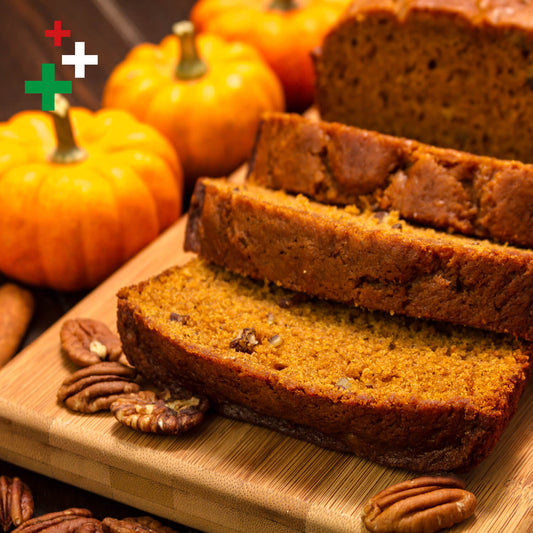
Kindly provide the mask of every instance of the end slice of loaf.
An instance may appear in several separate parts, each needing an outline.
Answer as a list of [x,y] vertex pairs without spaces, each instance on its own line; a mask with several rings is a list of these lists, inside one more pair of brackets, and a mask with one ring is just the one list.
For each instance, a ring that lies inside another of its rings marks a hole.
[[397,210],[403,218],[425,225],[483,238],[488,238],[533,249],[533,166],[511,161],[479,156],[450,149],[438,148],[415,141],[339,124],[309,119],[295,114],[269,113],[264,116],[261,122],[250,167],[248,178],[253,183],[271,188],[304,194],[320,202],[340,205],[365,203],[378,209]]
[[[468,470],[488,456],[515,411],[530,368],[531,346],[501,335],[375,313],[323,301],[311,300],[276,286],[243,278],[197,258],[182,268],[176,267],[142,283],[121,289],[118,295],[118,329],[128,360],[150,381],[165,388],[185,387],[205,396],[224,414],[269,427],[325,447],[355,454],[389,466],[421,471]],[[243,330],[253,330],[254,342],[235,342],[243,337]]]
[[324,39],[321,50],[315,57],[317,107],[325,120],[336,121],[386,133],[415,139],[434,145],[454,148],[484,155],[533,163],[533,79],[531,65],[533,54],[533,6],[528,2],[489,0],[483,2],[438,0],[354,0],[348,11]]
[[239,274],[274,282],[286,288],[352,305],[415,317],[447,321],[458,324],[512,334],[533,341],[533,250],[520,249],[410,225],[392,213],[364,211],[327,206],[307,199],[249,184],[236,185],[222,179],[203,179],[198,182],[192,199],[186,235],[185,248]]

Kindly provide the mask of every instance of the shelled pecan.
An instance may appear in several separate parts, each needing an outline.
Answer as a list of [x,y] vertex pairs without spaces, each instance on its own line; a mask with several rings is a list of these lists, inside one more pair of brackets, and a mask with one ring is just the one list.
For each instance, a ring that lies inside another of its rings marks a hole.
[[142,432],[175,435],[189,430],[201,423],[208,408],[208,399],[192,396],[180,398],[174,398],[166,396],[162,398],[157,397],[149,399],[134,394],[127,397],[118,398],[110,407],[112,412],[119,422],[131,428]]
[[260,343],[257,337],[256,332],[254,328],[245,328],[240,330],[235,338],[230,341],[229,347],[239,352],[249,353],[249,354],[253,353],[255,347]]
[[4,533],[15,527],[19,526],[28,520],[33,516],[34,508],[34,503],[32,494],[28,486],[17,477],[0,476],[0,525]]
[[86,318],[77,318],[64,321],[60,331],[61,350],[76,364],[83,367],[107,361],[118,361],[119,359],[125,362],[125,357],[122,352],[122,347],[119,337],[115,334],[103,323],[97,320]]
[[103,533],[101,521],[93,517],[90,510],[79,508],[71,508],[65,510],[46,514],[30,519],[14,530],[13,533],[37,533],[44,530],[55,533]]
[[141,517],[130,517],[120,520],[109,517],[104,518],[102,522],[103,528],[105,533],[176,533],[174,530],[164,525],[154,518],[147,516],[143,516]]
[[135,522],[146,528],[150,529],[159,533],[177,533],[173,529],[163,524],[154,518],[150,516],[142,516],[138,517],[128,517],[123,520]]
[[92,413],[103,410],[108,410],[111,404],[122,395],[138,392],[140,388],[138,384],[134,382],[137,373],[134,368],[123,365],[118,362],[102,362],[81,369],[70,375],[62,384],[57,394],[58,400],[66,405],[70,410],[86,413]]
[[473,514],[477,503],[474,495],[465,489],[464,481],[451,476],[426,476],[407,481],[390,486],[371,498],[365,506],[363,512],[363,521],[368,530],[374,533],[432,533],[460,522]]

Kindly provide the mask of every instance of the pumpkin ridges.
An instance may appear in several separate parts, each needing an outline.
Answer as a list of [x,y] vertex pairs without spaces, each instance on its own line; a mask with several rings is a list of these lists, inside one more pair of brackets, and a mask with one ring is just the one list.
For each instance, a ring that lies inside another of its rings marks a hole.
[[125,262],[138,252],[158,235],[159,231],[157,208],[148,187],[140,177],[130,168],[124,165],[108,165],[104,168],[93,161],[88,162],[93,170],[106,180],[113,190],[117,210],[120,214],[119,225],[121,237],[120,244],[120,263]]
[[[234,68],[244,77],[244,82],[249,88],[251,92],[257,95],[264,92],[267,97],[267,104],[263,103],[264,111],[268,111],[272,109],[283,110],[285,104],[282,92],[280,92],[277,80],[273,84],[273,79],[271,75],[271,71],[264,68],[253,68],[249,63],[242,63]],[[258,77],[261,83],[257,84]],[[263,90],[258,90],[259,86]]]
[[117,254],[116,250],[121,247],[123,229],[121,228],[120,217],[113,189],[105,178],[101,176],[99,172],[93,172],[88,163],[87,177],[93,187],[93,192],[84,196],[84,209],[85,215],[81,219],[81,227],[82,251],[84,259],[86,276],[85,286],[95,286],[103,281],[109,274],[117,269],[123,263],[121,255]]
[[31,160],[27,151],[21,144],[3,141],[1,141],[3,151],[0,155],[0,180],[2,179],[2,175],[8,171],[8,170],[31,162]]
[[[235,122],[230,108],[230,112],[224,115],[220,110],[228,107],[218,85],[216,99],[196,99],[196,105],[202,109],[202,116],[187,113],[188,109],[184,103],[192,99],[185,97],[177,97],[177,88],[173,87],[168,90],[160,90],[153,100],[147,114],[147,120],[157,125],[158,129],[165,135],[182,155],[181,159],[185,173],[189,178],[204,175],[214,176],[228,174],[241,164],[252,148],[253,134],[247,136],[237,135],[235,131]],[[178,115],[182,116],[181,120],[177,121],[166,111],[171,104]],[[239,120],[240,125],[246,122],[244,110]],[[209,158],[202,157],[209,145]],[[209,83],[203,82],[203,88],[207,87]],[[181,91],[187,90],[180,87]]]
[[39,111],[35,112],[24,111],[14,116],[8,123],[8,128],[22,139],[32,161],[46,161],[48,156],[55,149],[55,143],[52,120],[47,114]]
[[180,215],[182,203],[182,194],[181,187],[177,180],[175,174],[163,158],[150,152],[138,150],[128,150],[119,152],[110,156],[108,160],[120,165],[129,166],[142,179],[149,189],[157,207],[158,224],[160,232],[172,224]]
[[150,102],[162,83],[171,83],[171,80],[166,78],[152,67],[148,67],[144,66],[133,69],[125,67],[128,65],[119,65],[109,78],[104,88],[102,103],[104,107],[124,109],[136,117],[140,120],[144,120],[146,113],[146,109]]
[[70,110],[70,118],[75,137],[79,144],[88,151],[94,140],[101,136],[101,132],[97,130],[92,126],[95,113],[80,107],[72,107]]
[[[175,173],[177,186],[182,186],[182,168],[176,152],[168,140],[160,133],[153,128],[143,123],[135,122],[132,116],[121,110],[113,109],[104,109],[95,114],[93,118],[93,128],[99,132],[99,136],[93,139],[91,146],[87,147],[89,151],[96,149],[103,154],[114,154],[121,151],[134,149],[146,152],[153,152],[163,159]],[[115,135],[115,128],[131,132],[121,136]]]
[[86,263],[82,245],[81,221],[83,217],[73,216],[70,206],[73,197],[76,198],[76,211],[82,213],[84,206],[75,190],[86,185],[72,177],[70,170],[61,165],[54,165],[49,167],[42,166],[46,174],[41,183],[36,201],[37,209],[35,215],[37,222],[36,247],[39,253],[46,285],[51,285],[61,289],[69,287],[78,287],[87,285]]
[[162,58],[161,52],[159,46],[151,43],[141,43],[130,50],[125,58],[129,61],[131,60],[135,62],[143,62],[147,65],[152,65],[161,62]]
[[[0,198],[9,198],[0,211],[0,227],[2,231],[0,238],[2,249],[0,256],[0,270],[9,276],[24,282],[42,285],[46,283],[41,263],[40,253],[36,245],[37,225],[36,218],[28,216],[26,205],[35,205],[40,185],[45,176],[42,165],[35,163],[30,163],[7,171],[0,180]],[[21,190],[20,185],[21,180],[25,180],[25,186]]]
[[259,13],[263,12],[271,1],[269,0],[219,0],[215,2],[197,2],[193,7],[191,18],[195,23],[199,31],[206,31],[203,22],[216,19],[221,14],[230,9],[234,10],[239,7],[245,10],[249,9]]

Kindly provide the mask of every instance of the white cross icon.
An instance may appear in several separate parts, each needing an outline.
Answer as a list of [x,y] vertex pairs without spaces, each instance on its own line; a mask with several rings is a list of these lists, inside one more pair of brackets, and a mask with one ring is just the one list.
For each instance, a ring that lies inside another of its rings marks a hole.
[[80,42],[76,41],[75,44],[75,51],[74,55],[62,55],[62,65],[75,65],[75,78],[85,78],[85,65],[98,65],[98,55],[85,55],[85,42]]

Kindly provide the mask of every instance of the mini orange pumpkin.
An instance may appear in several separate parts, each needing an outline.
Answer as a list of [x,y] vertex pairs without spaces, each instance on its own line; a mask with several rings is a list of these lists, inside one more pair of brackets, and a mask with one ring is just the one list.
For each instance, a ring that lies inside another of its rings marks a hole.
[[265,111],[284,109],[283,89],[276,76],[254,48],[245,43],[229,43],[220,37],[210,34],[194,35],[194,27],[188,20],[174,25],[175,35],[166,36],[159,45],[142,44],[134,48],[122,63],[115,68],[105,86],[103,97],[103,106],[125,108],[139,119],[153,126],[166,135],[175,148],[183,165],[189,194],[198,176],[218,177],[230,173],[246,160],[251,153],[260,116]]
[[338,19],[351,0],[199,0],[194,6],[191,13],[191,19],[198,30],[217,34],[227,39],[244,41],[256,47],[279,77],[284,87],[287,109],[295,111],[303,111],[313,103],[315,79],[311,53],[316,47],[320,46],[325,35]]
[[80,290],[94,287],[157,236],[159,232],[177,219],[181,211],[183,178],[180,164],[174,150],[165,138],[151,127],[140,123],[124,111],[108,110],[95,113],[79,108],[69,110],[66,101],[59,96],[55,112],[28,111],[19,113],[0,126],[0,272],[26,283],[62,290]]

